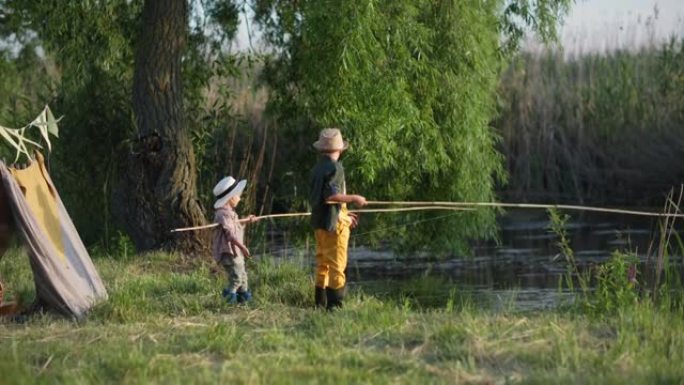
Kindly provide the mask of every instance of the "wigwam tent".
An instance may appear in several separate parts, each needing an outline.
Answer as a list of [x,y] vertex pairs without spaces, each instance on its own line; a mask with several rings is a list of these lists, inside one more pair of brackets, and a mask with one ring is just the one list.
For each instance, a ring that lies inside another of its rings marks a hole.
[[[26,168],[21,169],[8,166],[0,160],[0,232],[0,236],[5,236],[9,228],[14,228],[20,234],[26,247],[35,282],[37,302],[42,306],[52,309],[69,316],[80,318],[97,303],[107,298],[107,292],[77,231],[46,169],[43,156],[37,151],[35,157]],[[12,129],[3,128],[2,136],[16,147],[26,148],[20,140],[27,141],[17,135],[8,139],[7,131],[13,136]],[[31,124],[46,126],[45,122],[55,123],[47,106],[41,115],[50,119],[39,118]]]
[[0,161],[0,173],[2,180],[0,187],[0,205],[5,206],[0,212],[5,212],[5,221],[14,221],[14,227],[21,235],[28,252],[35,283],[37,299],[41,305],[54,309],[64,314],[81,318],[94,304],[107,298],[106,290],[74,226],[46,169],[43,158],[38,152],[35,160],[24,169],[8,167]]

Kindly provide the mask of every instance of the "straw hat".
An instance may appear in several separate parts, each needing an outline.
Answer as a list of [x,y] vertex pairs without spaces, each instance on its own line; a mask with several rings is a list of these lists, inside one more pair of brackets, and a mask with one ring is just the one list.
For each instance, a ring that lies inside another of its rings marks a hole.
[[344,141],[341,134],[340,130],[336,128],[325,128],[320,132],[319,139],[313,143],[313,147],[319,151],[342,151],[348,149],[348,142]]
[[217,209],[222,207],[233,197],[241,194],[244,189],[246,184],[246,180],[238,181],[231,176],[228,176],[219,181],[216,185],[213,190],[216,200],[214,204],[214,208]]

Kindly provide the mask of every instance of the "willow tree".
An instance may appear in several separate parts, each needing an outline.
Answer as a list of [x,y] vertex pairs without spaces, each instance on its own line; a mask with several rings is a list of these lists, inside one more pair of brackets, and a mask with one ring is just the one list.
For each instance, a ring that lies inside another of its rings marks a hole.
[[[196,170],[191,134],[199,119],[196,115],[205,108],[201,92],[215,72],[234,73],[229,60],[216,60],[227,55],[223,44],[234,36],[237,24],[237,9],[231,0],[118,0],[56,3],[52,0],[0,0],[0,36],[18,36],[17,46],[24,49],[39,46],[54,66],[56,88],[51,106],[65,117],[56,154],[58,180],[67,200],[81,231],[95,234],[90,240],[106,241],[109,214],[115,214],[140,251],[164,247],[192,252],[202,246],[202,239],[189,234],[184,237],[172,237],[169,230],[175,227],[203,223],[204,215],[197,197]],[[48,101],[42,100],[37,103],[41,107]]]
[[[494,184],[505,179],[501,156],[495,149],[497,137],[489,125],[496,112],[495,91],[504,59],[517,42],[525,25],[532,25],[548,38],[554,34],[553,22],[567,1],[510,2],[471,0],[430,1],[424,0],[376,1],[258,0],[256,17],[265,31],[265,39],[277,48],[266,68],[265,79],[273,89],[270,110],[278,116],[280,122],[306,146],[313,141],[319,128],[326,126],[340,126],[353,145],[346,162],[348,186],[374,200],[398,200],[489,201],[494,199]],[[493,234],[494,213],[490,209],[449,216],[441,221],[426,221],[420,237],[408,237],[413,242],[438,244],[453,249],[462,246],[465,239]],[[305,153],[305,159],[300,159],[301,180],[306,180],[306,164],[313,162],[314,153]],[[427,214],[417,214],[411,222],[434,218]]]

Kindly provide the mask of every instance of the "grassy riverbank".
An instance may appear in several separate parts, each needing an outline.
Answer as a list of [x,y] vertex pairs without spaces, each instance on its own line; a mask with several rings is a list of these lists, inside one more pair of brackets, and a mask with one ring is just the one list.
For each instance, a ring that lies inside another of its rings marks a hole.
[[[483,309],[460,297],[457,292],[430,307],[418,305],[407,292],[378,296],[361,287],[351,293],[345,309],[334,314],[312,310],[310,297],[311,285],[308,264],[289,263],[278,266],[263,260],[252,265],[250,275],[257,298],[251,307],[228,307],[219,298],[221,283],[208,266],[183,267],[169,254],[153,254],[132,259],[95,258],[110,293],[109,301],[97,307],[85,322],[76,323],[53,315],[36,316],[23,324],[0,322],[0,384],[54,383],[179,384],[199,383],[214,384],[388,383],[397,384],[441,383],[584,383],[647,384],[684,382],[684,318],[681,310],[664,310],[645,303],[638,303],[609,317],[590,317],[568,310],[526,313]],[[30,297],[32,283],[26,258],[14,253],[0,260],[0,274],[19,296]],[[429,283],[420,290],[429,290]]]

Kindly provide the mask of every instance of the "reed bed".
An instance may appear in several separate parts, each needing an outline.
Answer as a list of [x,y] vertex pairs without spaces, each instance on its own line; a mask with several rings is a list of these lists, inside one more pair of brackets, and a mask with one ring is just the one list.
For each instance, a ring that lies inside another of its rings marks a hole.
[[502,197],[513,200],[537,201],[553,199],[558,202],[595,202],[636,205],[659,204],[672,186],[678,186],[684,179],[684,164],[678,160],[684,157],[684,43],[674,39],[666,43],[602,53],[580,54],[570,57],[558,50],[549,50],[521,55],[504,73],[500,88],[502,104],[501,114],[494,124],[502,136],[500,147],[507,160],[509,184],[502,187]]

